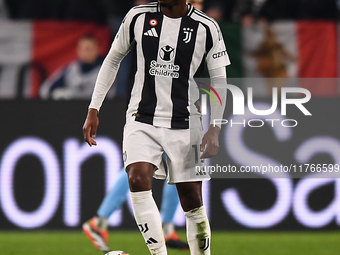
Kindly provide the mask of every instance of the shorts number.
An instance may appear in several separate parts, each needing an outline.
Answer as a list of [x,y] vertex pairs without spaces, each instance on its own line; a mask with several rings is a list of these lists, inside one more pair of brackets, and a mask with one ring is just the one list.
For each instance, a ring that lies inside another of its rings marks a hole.
[[195,164],[197,164],[199,159],[198,156],[199,155],[198,146],[196,145],[192,145],[193,150],[194,148],[195,160]]

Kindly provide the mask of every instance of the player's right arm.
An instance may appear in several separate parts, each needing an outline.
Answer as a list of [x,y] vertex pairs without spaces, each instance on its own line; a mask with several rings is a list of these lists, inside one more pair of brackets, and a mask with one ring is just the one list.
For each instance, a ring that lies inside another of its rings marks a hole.
[[97,129],[99,124],[99,120],[97,115],[104,100],[106,95],[113,83],[116,77],[120,64],[122,60],[130,50],[134,42],[134,38],[130,37],[135,33],[130,33],[130,24],[132,20],[133,16],[133,8],[126,16],[121,25],[109,52],[106,57],[101,67],[97,78],[92,96],[91,101],[86,119],[83,127],[83,131],[84,139],[89,145],[89,146],[96,145],[94,138],[96,137]]
[[99,124],[99,120],[98,115],[97,117],[98,111],[95,109],[89,108],[87,116],[84,124],[83,129],[84,140],[92,147],[92,145],[97,145],[96,141],[94,140],[96,136],[97,130]]

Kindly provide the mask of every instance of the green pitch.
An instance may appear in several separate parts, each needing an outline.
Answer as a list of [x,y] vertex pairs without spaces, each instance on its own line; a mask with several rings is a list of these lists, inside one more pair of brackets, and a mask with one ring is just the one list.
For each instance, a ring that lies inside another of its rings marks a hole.
[[[340,232],[240,232],[213,232],[212,241],[212,254],[217,255],[317,255],[333,255],[340,254]],[[0,254],[9,255],[85,255],[87,254],[100,255],[101,253],[95,250],[85,236],[81,231],[2,231],[0,234]],[[125,232],[111,231],[109,238],[109,243],[112,248],[128,252],[132,255],[149,255],[148,251],[139,232]],[[185,252],[173,250],[169,250],[169,255],[188,255],[190,252]],[[181,237],[185,236],[184,232],[180,232]]]

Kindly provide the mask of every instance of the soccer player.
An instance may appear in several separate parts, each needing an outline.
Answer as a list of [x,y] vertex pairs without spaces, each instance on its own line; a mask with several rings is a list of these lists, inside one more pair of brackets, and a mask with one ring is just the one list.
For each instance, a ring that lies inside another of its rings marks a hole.
[[[95,247],[97,249],[103,252],[107,252],[111,250],[108,246],[108,218],[118,209],[119,209],[126,199],[129,191],[129,185],[127,175],[123,169],[120,173],[115,183],[108,193],[105,197],[97,212],[98,214],[83,224],[83,230]],[[175,186],[164,183],[161,208],[161,212],[163,227],[163,231],[165,238],[167,247],[183,250],[189,249],[188,244],[180,240],[175,230],[173,221],[179,201],[177,191]],[[163,154],[163,159],[165,158],[165,154]]]
[[[199,77],[203,60],[207,62],[212,87],[216,87],[220,84],[226,84],[226,67],[230,63],[218,24],[213,20],[184,0],[159,0],[158,2],[132,8],[124,19],[109,52],[104,61],[98,76],[83,129],[84,138],[90,146],[96,145],[95,139],[99,122],[97,115],[107,92],[115,78],[120,62],[133,46],[137,49],[137,67],[129,104],[127,109],[123,140],[124,162],[129,181],[130,193],[136,222],[142,234],[151,254],[167,254],[160,215],[151,193],[152,178],[167,178],[168,183],[176,185],[181,205],[186,215],[187,237],[191,254],[210,254],[210,226],[202,200],[202,181],[211,179],[206,172],[195,175],[195,169],[203,167],[203,158],[211,157],[217,154],[220,126],[213,125],[214,119],[222,119],[226,98],[226,89],[217,89],[223,106],[211,104],[211,124],[206,134],[202,134],[201,116],[195,104],[199,99],[199,92],[193,76]],[[162,162],[163,151],[167,156],[168,175],[166,176]]]

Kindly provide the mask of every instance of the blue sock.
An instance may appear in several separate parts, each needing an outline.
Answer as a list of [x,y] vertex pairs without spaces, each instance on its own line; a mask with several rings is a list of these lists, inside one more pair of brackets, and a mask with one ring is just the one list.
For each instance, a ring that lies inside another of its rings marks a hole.
[[167,181],[164,182],[162,198],[161,209],[162,222],[165,223],[172,223],[174,218],[179,201],[178,193],[177,192],[176,185],[170,185],[165,182]]
[[104,217],[108,219],[116,210],[120,208],[126,199],[129,191],[129,186],[127,174],[124,169],[122,170],[115,183],[108,193],[105,197],[100,207],[97,212],[98,216]]

